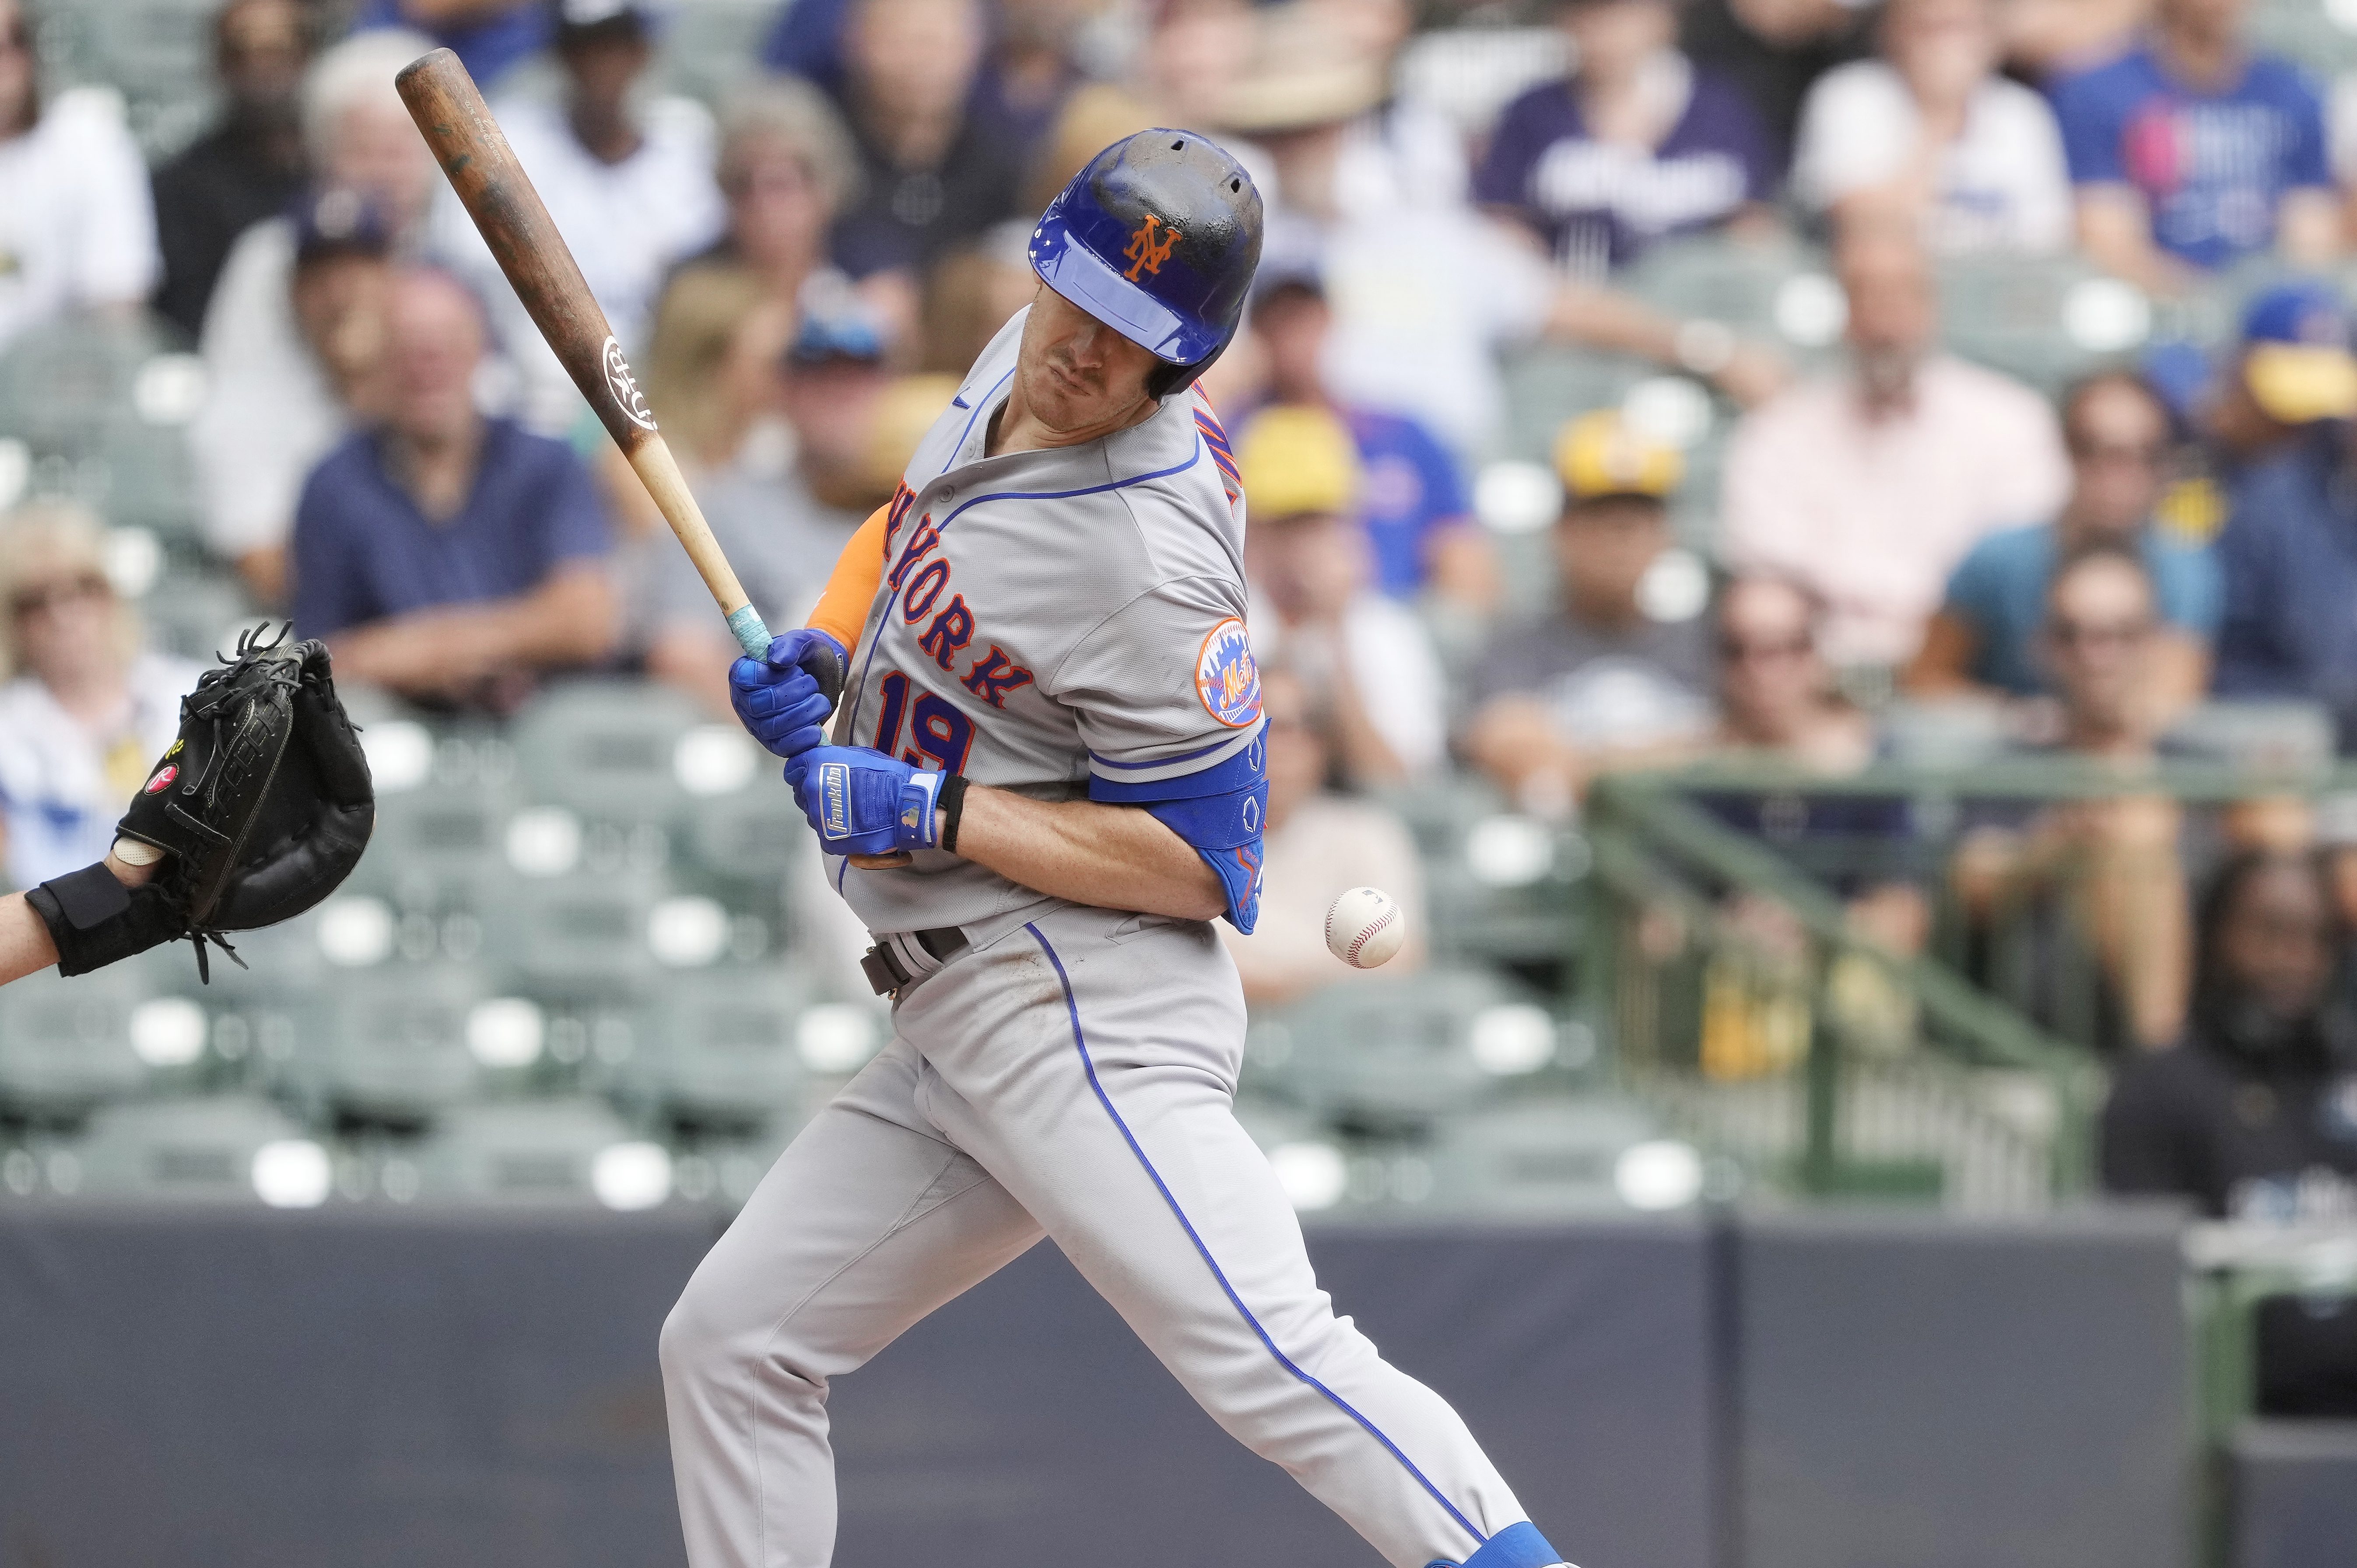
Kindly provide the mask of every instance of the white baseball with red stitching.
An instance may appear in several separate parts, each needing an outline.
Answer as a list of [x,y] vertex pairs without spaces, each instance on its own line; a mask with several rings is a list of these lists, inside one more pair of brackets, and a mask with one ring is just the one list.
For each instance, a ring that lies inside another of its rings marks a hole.
[[1337,897],[1326,918],[1325,938],[1329,950],[1353,968],[1371,969],[1383,964],[1397,952],[1405,936],[1404,913],[1390,897],[1377,888],[1362,886],[1349,889]]

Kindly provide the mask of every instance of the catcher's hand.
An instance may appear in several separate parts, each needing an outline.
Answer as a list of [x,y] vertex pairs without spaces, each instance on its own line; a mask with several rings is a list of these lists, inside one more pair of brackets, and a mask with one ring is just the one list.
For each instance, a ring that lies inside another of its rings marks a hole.
[[195,941],[200,974],[208,978],[207,940],[237,957],[222,934],[274,924],[307,910],[338,887],[361,858],[373,822],[373,796],[367,763],[333,688],[327,650],[315,640],[281,653],[280,639],[264,645],[252,632],[241,638],[236,657],[204,675],[182,705],[182,727],[117,826],[118,836],[165,852],[163,866],[146,886],[126,890],[101,865],[42,885],[27,896],[59,947],[60,973],[73,976],[179,937]]

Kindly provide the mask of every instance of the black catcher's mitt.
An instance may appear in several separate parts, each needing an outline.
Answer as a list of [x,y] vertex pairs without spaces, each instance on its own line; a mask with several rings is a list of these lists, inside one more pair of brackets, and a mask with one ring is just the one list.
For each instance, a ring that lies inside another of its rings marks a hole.
[[167,940],[187,938],[195,943],[200,973],[208,979],[207,941],[237,958],[223,934],[274,924],[307,910],[334,891],[359,861],[373,823],[373,790],[364,756],[333,688],[327,648],[311,640],[282,652],[285,631],[268,644],[250,631],[240,639],[236,657],[205,674],[182,704],[181,729],[118,824],[117,834],[168,852],[153,881],[127,893],[102,865],[43,885],[27,896],[57,940],[61,974],[75,975]]

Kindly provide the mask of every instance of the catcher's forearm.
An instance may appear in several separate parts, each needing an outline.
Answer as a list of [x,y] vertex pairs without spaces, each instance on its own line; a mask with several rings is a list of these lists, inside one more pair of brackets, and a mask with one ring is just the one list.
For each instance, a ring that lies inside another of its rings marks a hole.
[[[48,925],[24,894],[12,894],[0,898],[0,985],[58,963],[59,954]],[[110,854],[102,865],[127,888],[143,885],[156,874],[156,865],[131,866]]]
[[0,983],[5,983],[56,963],[57,952],[46,926],[21,893],[0,897]]

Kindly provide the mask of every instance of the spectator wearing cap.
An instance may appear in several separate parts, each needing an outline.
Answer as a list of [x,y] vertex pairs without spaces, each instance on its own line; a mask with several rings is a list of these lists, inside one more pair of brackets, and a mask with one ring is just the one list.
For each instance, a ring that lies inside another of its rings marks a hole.
[[2160,622],[2153,641],[2154,698],[2165,714],[2175,714],[2197,699],[2208,686],[2211,646],[2218,628],[2221,591],[2216,563],[2207,545],[2189,543],[2154,522],[2152,510],[2162,496],[2172,449],[2169,413],[2154,391],[2134,372],[2112,370],[2083,380],[2064,398],[2061,421],[2072,474],[2071,493],[2056,521],[1993,533],[1973,548],[1949,580],[1944,601],[1927,627],[1924,643],[1903,674],[1909,692],[1927,697],[1977,694],[2006,698],[2029,697],[2049,689],[2037,650],[2047,586],[2058,563],[2100,543],[2135,551],[2151,577]]
[[1672,543],[1666,503],[1683,477],[1677,450],[1649,438],[1609,410],[1581,415],[1564,427],[1555,449],[1566,500],[1553,536],[1560,586],[1556,604],[1545,615],[1499,638],[1475,671],[1471,697],[1475,714],[1464,737],[1467,755],[1527,809],[1552,814],[1567,810],[1588,775],[1602,768],[1686,754],[1706,736],[1712,725],[1711,632],[1702,618],[1661,619],[1647,612],[1641,586]]
[[1373,587],[1372,555],[1357,509],[1364,480],[1350,433],[1332,413],[1316,407],[1279,407],[1266,411],[1241,430],[1235,446],[1238,467],[1254,511],[1244,547],[1253,642],[1261,658],[1282,661],[1302,680],[1332,723],[1338,776],[1353,788],[1378,788],[1426,773],[1443,762],[1445,682],[1428,638],[1413,611]]
[[[2183,812],[2172,798],[2133,782],[2165,753],[2160,622],[2157,588],[2140,556],[2116,540],[2098,540],[2061,562],[2048,581],[2038,645],[2056,699],[2060,729],[2053,738],[2022,743],[2025,754],[2072,758],[2123,777],[2123,793],[2025,811],[2009,805],[1979,808],[1979,822],[1960,842],[1951,884],[1968,918],[1982,926],[2004,917],[2030,921],[2033,962],[2025,1003],[2033,1015],[2105,1051],[2167,1045],[2183,1023],[2189,957]],[[2091,958],[2097,983],[2093,993],[2054,955],[2072,949]]]
[[1576,68],[1567,79],[1534,88],[1504,109],[1473,183],[1477,199],[1531,226],[1564,270],[1594,279],[1628,263],[1662,238],[1717,227],[1741,217],[1758,222],[1781,176],[1768,134],[1739,91],[1676,49],[1677,11],[1673,0],[1558,0],[1558,21],[1570,40]]
[[127,315],[150,293],[159,269],[153,211],[140,154],[123,122],[120,100],[105,91],[69,90],[45,102],[39,83],[32,18],[23,0],[0,0],[0,347],[31,328],[76,310]]
[[[722,232],[725,211],[715,177],[710,118],[701,107],[679,99],[657,99],[639,109],[632,92],[651,60],[653,22],[644,0],[549,0],[554,53],[565,84],[560,104],[520,95],[501,101],[497,116],[513,150],[563,236],[617,338],[630,352],[642,349],[663,279],[675,264],[709,246]],[[512,291],[465,209],[446,194],[436,208],[436,247],[492,306],[495,336],[524,376],[523,417],[537,428],[561,433],[582,413],[579,393]]]
[[514,69],[540,53],[551,41],[552,21],[544,0],[362,0],[352,24],[355,31],[387,29],[421,34],[430,40],[427,47],[447,47],[456,53],[479,85],[487,91]]
[[[683,272],[664,296],[647,359],[646,388],[716,538],[755,607],[780,625],[799,625],[817,598],[834,560],[865,514],[862,460],[886,372],[879,334],[857,317],[797,317],[792,305],[770,293],[764,279],[747,270],[703,265]],[[728,712],[726,671],[737,652],[698,573],[658,521],[623,574],[649,673]]]
[[2072,241],[2071,188],[2059,131],[2050,106],[2037,91],[1998,74],[1999,39],[1992,0],[1889,0],[1878,20],[1881,58],[1838,65],[1812,88],[1802,120],[1792,184],[1804,205],[1835,221],[1863,214],[1917,224],[1931,249],[1944,255],[1979,252],[2050,252],[2064,250]]
[[2296,413],[2320,413],[2332,423],[2318,423],[2311,439],[2294,440],[2243,477],[2215,547],[2223,581],[2224,603],[2212,689],[2222,697],[2301,699],[2325,703],[2336,715],[2342,753],[2357,752],[2357,619],[2349,610],[2357,598],[2357,502],[2347,479],[2357,428],[2345,421],[2357,411],[2357,371],[2347,350],[2333,343],[2252,343],[2244,352],[2242,379],[2255,403],[2273,404],[2281,424]]
[[382,685],[418,701],[507,713],[522,701],[541,673],[600,661],[617,637],[616,596],[607,570],[609,525],[587,467],[569,447],[477,411],[471,390],[487,336],[480,304],[448,273],[413,268],[396,279],[390,293],[382,412],[371,427],[346,439],[314,470],[304,488],[293,534],[294,620],[298,636],[328,639],[340,677]]
[[1248,1006],[1283,1007],[1327,986],[1367,972],[1336,964],[1323,940],[1326,913],[1340,894],[1355,886],[1381,887],[1399,905],[1408,933],[1402,948],[1383,967],[1387,974],[1422,969],[1426,956],[1424,876],[1413,839],[1397,815],[1375,801],[1335,789],[1333,780],[1340,742],[1330,713],[1313,699],[1309,688],[1287,669],[1262,665],[1262,708],[1266,720],[1268,795],[1262,872],[1264,919],[1250,937],[1223,930],[1222,940],[1235,961]]
[[2060,82],[2051,93],[2076,188],[2079,244],[2099,265],[2152,293],[2177,295],[2244,257],[2273,251],[2299,267],[2322,265],[2341,251],[2339,210],[2319,98],[2290,60],[2250,49],[2243,35],[2247,0],[2158,0],[2150,35],[2115,60]]
[[194,686],[199,671],[188,661],[145,650],[136,617],[117,595],[104,570],[103,535],[99,520],[70,506],[44,501],[23,508],[0,525],[0,879],[21,890],[89,864],[105,854],[123,808],[178,731],[179,699]]
[[1474,522],[1464,478],[1453,456],[1422,424],[1408,415],[1337,402],[1326,388],[1324,362],[1332,326],[1332,310],[1315,268],[1278,269],[1260,281],[1248,320],[1252,345],[1259,350],[1265,407],[1324,409],[1342,422],[1354,442],[1363,479],[1359,514],[1375,561],[1375,585],[1394,597],[1411,600],[1427,589],[1450,605],[1479,612],[1493,603],[1498,592],[1497,567],[1488,537]]
[[1255,141],[1268,156],[1266,177],[1256,172],[1270,215],[1263,264],[1274,273],[1313,265],[1323,276],[1335,314],[1325,366],[1330,389],[1344,403],[1410,413],[1465,459],[1491,448],[1505,415],[1498,355],[1543,338],[1637,355],[1685,369],[1748,405],[1783,383],[1783,363],[1717,321],[1668,319],[1623,292],[1550,265],[1534,231],[1518,220],[1476,209],[1456,136],[1388,95],[1389,59],[1369,50],[1330,6],[1269,6],[1254,18],[1250,68],[1226,88],[1219,122]]
[[2069,491],[2069,470],[2051,409],[2027,386],[1937,350],[1937,311],[1929,258],[1905,229],[1875,225],[1854,229],[1836,250],[1836,269],[1847,297],[1847,362],[1843,371],[1797,385],[1744,416],[1734,432],[1723,472],[1721,553],[1735,569],[1775,571],[1808,585],[1826,600],[1825,654],[1838,665],[1897,666],[1914,655],[1951,570],[1991,531],[2055,515]]
[[[297,262],[307,245],[315,260],[411,253],[422,243],[430,197],[442,179],[393,86],[393,74],[432,46],[419,35],[381,30],[350,38],[317,57],[303,79],[301,114],[306,156],[317,178],[311,196],[297,211],[253,224],[234,242],[208,306],[199,347],[206,366],[208,396],[189,431],[208,543],[238,564],[264,604],[277,604],[284,588],[284,548],[303,476],[346,428],[358,364],[344,355],[363,342],[363,316],[335,311],[354,331],[339,337],[337,361],[322,359],[324,320],[298,310]],[[330,291],[364,305],[368,290]],[[354,279],[364,269],[339,266],[340,274]]]
[[1021,153],[1001,133],[969,112],[986,39],[986,19],[979,0],[852,0],[845,25],[840,102],[861,163],[862,193],[837,219],[832,243],[834,260],[856,279],[888,272],[917,278],[946,252],[976,238],[999,220],[1017,215]]
[[2264,290],[2245,306],[2238,349],[2192,412],[2217,477],[2230,490],[2253,471],[2329,423],[2357,417],[2357,359],[2347,309],[2331,283],[2297,280]]
[[381,214],[359,190],[339,187],[307,195],[293,214],[293,264],[286,279],[289,309],[305,354],[291,376],[267,376],[253,364],[236,360],[199,420],[193,451],[207,543],[236,565],[249,590],[264,605],[281,605],[285,588],[286,541],[303,481],[316,463],[369,411],[385,338],[385,296],[393,267],[393,237]]
[[152,189],[164,274],[155,298],[156,308],[193,339],[201,329],[207,304],[234,242],[247,227],[282,212],[300,194],[305,170],[296,92],[310,53],[310,24],[296,0],[230,0],[214,17],[213,59],[225,103],[215,125],[155,173]]

